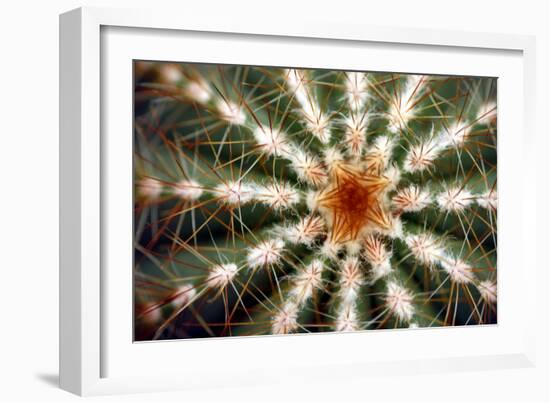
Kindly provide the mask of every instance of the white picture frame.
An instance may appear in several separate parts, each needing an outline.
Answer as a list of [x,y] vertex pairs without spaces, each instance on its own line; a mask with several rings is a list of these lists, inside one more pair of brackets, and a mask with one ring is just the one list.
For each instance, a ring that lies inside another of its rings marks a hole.
[[[123,393],[279,382],[291,382],[299,374],[300,380],[329,378],[327,368],[338,368],[329,376],[342,378],[384,373],[393,374],[533,366],[535,357],[534,329],[528,315],[535,315],[535,289],[523,286],[528,277],[535,278],[536,267],[534,245],[528,246],[526,234],[535,232],[535,213],[524,200],[531,193],[507,190],[506,180],[534,190],[535,175],[519,178],[510,170],[499,169],[499,198],[504,207],[499,212],[499,326],[456,329],[444,333],[439,329],[420,329],[410,332],[370,332],[316,336],[258,337],[229,339],[133,344],[126,314],[129,305],[112,305],[113,286],[120,290],[121,299],[130,304],[124,277],[112,278],[107,270],[111,257],[104,232],[110,227],[104,212],[110,209],[110,181],[128,179],[126,168],[116,168],[109,161],[110,147],[126,147],[105,136],[124,121],[111,123],[106,105],[126,113],[132,105],[118,102],[128,88],[122,84],[113,95],[105,79],[122,65],[118,58],[136,58],[130,38],[140,36],[142,50],[150,59],[185,61],[180,54],[170,55],[181,35],[192,33],[197,38],[215,33],[215,40],[250,39],[256,44],[293,43],[306,50],[318,42],[327,49],[354,46],[394,47],[399,51],[413,52],[434,63],[443,63],[429,52],[447,52],[449,59],[461,52],[471,54],[470,70],[450,71],[446,66],[444,73],[490,72],[495,66],[482,57],[502,57],[510,60],[509,81],[517,86],[498,94],[512,94],[514,99],[499,99],[499,114],[515,108],[515,116],[498,121],[516,129],[515,143],[499,137],[499,161],[506,161],[507,151],[515,146],[515,154],[526,161],[533,154],[535,70],[534,38],[528,36],[376,27],[336,22],[296,19],[273,22],[248,18],[215,18],[197,15],[189,16],[157,10],[123,10],[83,7],[60,16],[60,383],[62,388],[80,395]],[[316,359],[312,352],[321,345],[336,345],[344,337],[348,354],[360,343],[376,344],[385,356],[355,354],[341,359]],[[186,351],[183,342],[196,351],[211,351],[210,360],[227,353],[227,358],[241,361],[231,373],[221,370],[213,373],[199,363],[200,354]],[[263,58],[261,50],[252,56],[220,53],[194,57],[213,62],[270,63],[273,59]],[[167,360],[166,354],[183,354],[193,365],[192,371],[181,368],[178,359]],[[256,358],[263,351],[274,351],[270,366],[263,368]],[[427,347],[413,354],[399,347],[399,340]],[[488,350],[466,348],[471,341],[486,338]],[[431,351],[427,348],[451,340],[462,346]],[[232,356],[235,346],[246,342],[247,352]],[[331,67],[366,67],[359,61],[353,66],[346,60]],[[402,64],[401,72],[422,68],[412,62]],[[517,242],[516,256],[507,256],[505,247]],[[512,295],[521,296],[518,308],[507,302]],[[288,351],[287,360],[276,361],[281,351]],[[135,370],[137,357],[148,368]],[[132,221],[117,221],[117,228],[123,228]],[[516,274],[500,267],[518,266]],[[311,67],[321,63],[311,55]],[[146,39],[155,34],[155,47]],[[517,308],[523,311],[522,321],[518,320]],[[308,60],[302,59],[301,66],[307,67]],[[384,69],[380,64],[372,69]]]

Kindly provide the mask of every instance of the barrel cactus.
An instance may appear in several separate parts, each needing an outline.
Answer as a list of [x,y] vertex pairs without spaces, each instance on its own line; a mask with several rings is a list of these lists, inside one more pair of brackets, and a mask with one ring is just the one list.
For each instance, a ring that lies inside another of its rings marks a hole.
[[134,234],[135,340],[146,340],[446,326],[494,324],[497,318],[497,284],[496,279],[497,227],[496,78],[295,69],[267,67],[154,62],[134,62]]

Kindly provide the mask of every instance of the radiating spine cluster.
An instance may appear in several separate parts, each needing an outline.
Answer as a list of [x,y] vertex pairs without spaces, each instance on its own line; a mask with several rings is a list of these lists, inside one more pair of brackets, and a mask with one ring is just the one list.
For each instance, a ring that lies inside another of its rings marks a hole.
[[[155,338],[167,338],[326,331],[350,331],[391,327],[492,323],[496,322],[496,112],[494,79],[239,67],[202,67],[159,63],[143,66],[143,77],[135,89],[148,95],[145,112],[136,118],[136,244],[136,283],[153,284],[136,290],[146,309],[136,306],[141,312],[162,311],[156,320]],[[164,288],[174,288],[170,302],[181,308],[170,314],[165,306]]]

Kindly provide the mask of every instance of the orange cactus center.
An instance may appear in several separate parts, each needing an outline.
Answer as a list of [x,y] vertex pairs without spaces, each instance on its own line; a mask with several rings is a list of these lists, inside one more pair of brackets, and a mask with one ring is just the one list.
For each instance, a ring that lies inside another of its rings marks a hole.
[[375,231],[387,230],[391,228],[391,217],[384,205],[383,195],[389,184],[389,180],[384,176],[372,172],[361,170],[350,164],[344,163],[334,169],[331,175],[331,180],[327,187],[321,191],[317,199],[317,205],[320,211],[324,216],[330,228],[329,238],[332,242],[339,243],[356,240],[362,236]]

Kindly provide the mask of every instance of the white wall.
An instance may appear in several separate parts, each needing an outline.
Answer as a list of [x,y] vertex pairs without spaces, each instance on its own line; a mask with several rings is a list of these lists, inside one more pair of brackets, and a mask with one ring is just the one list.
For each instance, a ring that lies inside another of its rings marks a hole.
[[[58,14],[81,5],[164,7],[183,5],[184,1],[144,0],[98,1],[15,1],[4,2],[0,11],[0,43],[2,49],[0,67],[0,168],[1,181],[0,206],[0,395],[5,402],[28,401],[55,402],[74,401],[74,397],[55,388],[57,374],[58,210]],[[539,173],[539,191],[548,194],[545,185],[549,185],[546,150],[550,145],[546,121],[550,106],[544,95],[549,94],[550,44],[549,11],[542,8],[545,2],[526,0],[513,2],[469,0],[446,2],[442,0],[381,0],[370,4],[357,0],[309,1],[257,0],[249,5],[243,0],[213,1],[190,1],[188,13],[201,9],[224,14],[224,9],[242,8],[245,13],[260,12],[274,19],[282,19],[290,13],[310,13],[327,19],[345,17],[375,25],[394,25],[532,34],[537,36],[538,93],[537,98],[539,157],[530,167],[517,167],[526,174]],[[550,280],[547,263],[540,252],[540,279],[533,279],[533,286],[539,289],[539,366],[535,369],[388,378],[384,377],[355,381],[345,385],[306,385],[302,388],[273,387],[254,390],[222,390],[185,394],[171,394],[102,398],[97,401],[158,401],[162,399],[185,401],[296,401],[344,401],[354,398],[361,402],[379,399],[418,401],[509,401],[548,401],[550,395],[549,310],[546,285]],[[541,218],[538,240],[539,250],[546,248],[548,218],[545,205],[541,203],[538,214]],[[363,6],[344,6],[355,2]]]

